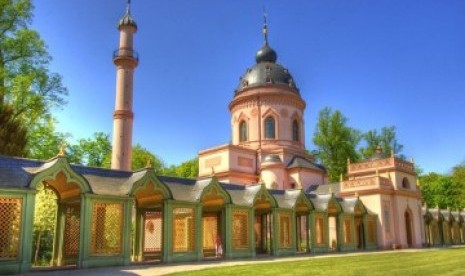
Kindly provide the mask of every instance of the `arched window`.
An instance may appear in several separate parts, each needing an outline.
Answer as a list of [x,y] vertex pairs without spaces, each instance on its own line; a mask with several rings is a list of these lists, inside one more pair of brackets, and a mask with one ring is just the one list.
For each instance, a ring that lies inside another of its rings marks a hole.
[[268,139],[275,139],[275,120],[272,116],[268,116],[265,120],[265,138]]
[[239,141],[242,142],[246,141],[248,140],[247,129],[247,123],[245,121],[241,121],[239,125]]
[[408,180],[405,176],[402,181],[402,188],[409,189],[410,187],[410,185]]
[[294,120],[292,126],[292,133],[293,141],[299,141],[299,125],[297,120]]

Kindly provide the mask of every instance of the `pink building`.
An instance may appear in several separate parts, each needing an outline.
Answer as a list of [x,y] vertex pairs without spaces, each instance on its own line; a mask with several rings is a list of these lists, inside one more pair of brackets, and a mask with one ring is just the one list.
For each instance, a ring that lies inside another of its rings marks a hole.
[[339,183],[327,184],[326,168],[315,162],[315,158],[306,151],[303,115],[306,105],[292,76],[287,68],[277,63],[277,53],[268,44],[268,30],[266,20],[263,28],[264,44],[255,55],[256,63],[244,73],[230,103],[232,143],[208,149],[199,152],[199,178],[206,178],[215,176],[222,182],[246,185],[261,183],[268,189],[276,190],[301,189],[309,193],[320,195],[331,193],[329,186],[338,198],[346,198],[359,197],[370,213],[378,215],[377,235],[378,245],[382,248],[421,247],[425,242],[425,231],[420,202],[420,195],[413,163],[404,161],[392,155],[388,156],[379,151],[368,161],[352,164],[348,163],[349,180],[343,180]]

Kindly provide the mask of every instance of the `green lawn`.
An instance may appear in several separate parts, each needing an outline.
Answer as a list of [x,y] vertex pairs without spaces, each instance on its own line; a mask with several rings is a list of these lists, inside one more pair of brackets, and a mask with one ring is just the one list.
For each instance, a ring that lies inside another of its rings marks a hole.
[[418,252],[400,252],[381,254],[374,254],[359,256],[347,256],[327,258],[316,258],[299,261],[295,261],[236,266],[232,267],[225,267],[173,274],[171,275],[218,275],[222,276],[227,275],[255,275],[324,275],[328,276],[341,275],[401,275],[405,276],[414,275],[420,275],[424,276],[435,275],[465,275],[465,248],[454,248],[450,249]]

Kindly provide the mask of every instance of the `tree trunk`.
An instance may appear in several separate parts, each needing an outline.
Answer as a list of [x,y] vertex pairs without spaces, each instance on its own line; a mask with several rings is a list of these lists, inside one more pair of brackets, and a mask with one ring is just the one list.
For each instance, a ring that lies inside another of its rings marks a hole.
[[37,264],[38,259],[39,255],[41,239],[41,235],[42,231],[38,231],[37,237],[36,240],[36,247],[34,257],[34,264]]

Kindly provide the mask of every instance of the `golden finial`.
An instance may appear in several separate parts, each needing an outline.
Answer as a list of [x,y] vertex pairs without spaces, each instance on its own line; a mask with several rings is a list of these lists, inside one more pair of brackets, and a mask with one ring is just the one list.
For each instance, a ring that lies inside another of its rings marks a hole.
[[350,158],[347,158],[347,163],[349,166],[351,162]]
[[331,194],[332,196],[333,192],[333,188],[331,184],[329,184],[329,189],[328,190],[329,194]]
[[150,156],[147,160],[146,164],[146,168],[153,168],[153,161],[151,157]]
[[215,172],[214,167],[211,167],[211,175],[214,176],[215,176]]
[[392,148],[390,152],[391,156],[391,157],[395,157],[394,152],[394,151]]
[[57,155],[58,157],[62,157],[66,156],[66,143],[63,142],[60,147],[59,151]]
[[342,184],[343,180],[343,174],[341,172],[340,177],[340,181]]
[[354,194],[357,199],[359,198],[359,194],[358,191],[355,191],[355,194]]

